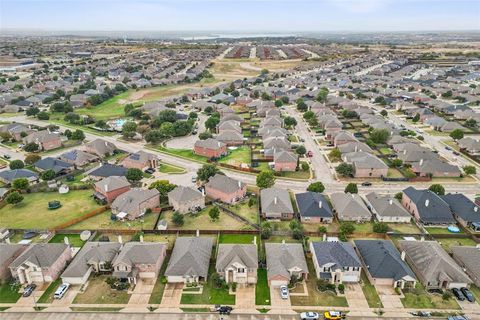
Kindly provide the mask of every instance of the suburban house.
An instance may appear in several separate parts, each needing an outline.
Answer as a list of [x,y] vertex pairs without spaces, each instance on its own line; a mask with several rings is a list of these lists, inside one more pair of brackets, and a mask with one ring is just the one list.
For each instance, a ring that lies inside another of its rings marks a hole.
[[416,173],[418,176],[425,177],[458,177],[462,174],[458,166],[450,164],[441,160],[437,158],[426,160],[421,159],[419,162],[412,164],[412,171]]
[[47,129],[42,131],[36,131],[31,133],[22,140],[26,144],[30,143],[34,143],[38,145],[40,151],[41,150],[46,151],[62,147],[62,143],[60,135],[55,133],[50,133]]
[[453,259],[462,267],[473,282],[477,287],[480,287],[480,248],[471,246],[454,246],[450,248],[452,253]]
[[256,244],[219,244],[216,262],[216,270],[219,275],[224,278],[227,283],[235,283],[244,285],[251,284],[255,284],[257,281],[258,257],[257,246]]
[[339,193],[334,193],[330,196],[334,210],[337,215],[339,220],[344,221],[366,222],[370,221],[372,216],[370,212],[361,198],[358,194],[343,193],[337,192]]
[[34,167],[40,172],[48,171],[49,170],[53,170],[57,176],[66,174],[70,172],[74,169],[74,166],[71,164],[55,158],[50,157],[46,157],[34,163]]
[[360,281],[361,275],[361,264],[360,260],[355,252],[352,244],[347,242],[331,242],[324,241],[320,242],[310,242],[310,251],[312,254],[312,258],[316,273],[318,279],[323,279],[333,284],[348,283],[356,283]]
[[366,195],[367,202],[367,206],[372,212],[379,222],[388,222],[409,223],[412,217],[409,213],[401,204],[398,200],[393,197],[389,195],[381,195],[375,192],[372,192]]
[[187,213],[202,210],[205,206],[205,196],[200,192],[194,188],[181,186],[177,186],[176,188],[168,193],[168,201],[170,206],[176,211],[183,214]]
[[0,174],[0,181],[6,184],[10,184],[15,180],[21,178],[26,178],[29,182],[31,184],[38,182],[39,178],[39,176],[37,173],[27,169],[15,169],[13,170],[9,170],[1,171]]
[[356,240],[354,241],[356,249],[359,254],[368,277],[371,283],[375,285],[385,285],[392,286],[395,288],[414,288],[417,280],[413,272],[405,261],[405,256],[400,254],[391,241],[378,239],[374,240]]
[[242,134],[236,131],[231,130],[229,131],[223,131],[219,134],[217,135],[216,140],[220,141],[228,146],[232,146],[241,145],[244,143],[244,138]]
[[0,281],[9,280],[12,276],[11,272],[9,268],[10,264],[22,253],[29,247],[27,245],[19,244],[0,243]]
[[90,170],[85,173],[89,178],[95,181],[98,181],[105,178],[112,176],[125,176],[127,172],[127,168],[120,166],[104,163],[97,167]]
[[88,280],[91,273],[108,272],[112,271],[112,267],[111,263],[120,250],[121,244],[117,242],[87,242],[75,256],[73,260],[61,275],[62,283],[77,284],[84,285]]
[[81,150],[77,150],[75,149],[62,154],[59,157],[60,160],[75,166],[76,167],[83,167],[91,163],[99,160],[99,157]]
[[300,217],[301,222],[306,223],[331,223],[333,220],[333,214],[328,202],[324,195],[314,192],[295,193],[295,197]]
[[148,209],[153,209],[159,207],[160,203],[160,198],[158,189],[147,189],[147,190],[135,188],[119,195],[112,203],[111,206],[112,214],[116,216],[116,218],[122,220],[124,219],[133,220],[140,217],[144,215]]
[[463,194],[460,193],[456,194],[452,194],[450,193],[440,197],[450,206],[450,208],[452,213],[454,217],[463,227],[468,228],[475,232],[480,232],[480,207],[477,205]]
[[412,187],[409,187],[403,190],[402,200],[402,204],[414,217],[418,221],[425,225],[443,225],[454,224],[455,220],[451,212],[449,205],[436,194],[429,190],[418,190]]
[[289,193],[287,190],[276,188],[268,188],[266,189],[262,189],[260,194],[261,200],[261,211],[264,218],[269,219],[291,220],[294,216],[294,212]]
[[178,237],[175,242],[175,245],[165,273],[168,283],[196,283],[207,280],[209,266],[213,245],[213,239],[210,237]]
[[471,155],[479,155],[480,153],[480,140],[478,139],[474,139],[471,137],[465,137],[457,141],[460,148],[461,149],[466,151],[467,152]]
[[122,160],[121,165],[127,168],[134,168],[142,170],[149,168],[157,168],[160,162],[157,156],[143,151],[139,151],[131,154]]
[[12,138],[16,141],[21,141],[23,137],[21,136],[27,136],[32,133],[36,131],[22,124],[16,123],[10,123],[4,125],[0,127],[0,133],[4,133],[5,132],[9,133]]
[[22,284],[35,282],[36,283],[41,283],[52,282],[58,278],[72,256],[71,248],[67,244],[61,243],[41,243],[37,244],[32,244],[11,263],[9,267],[13,278],[18,280]]
[[112,143],[101,139],[97,139],[85,144],[85,151],[92,154],[96,155],[101,158],[107,157],[114,154],[114,153],[117,149],[117,147]]
[[283,285],[288,285],[293,277],[297,279],[306,279],[308,276],[308,269],[303,249],[302,244],[298,243],[265,243],[266,258],[267,266],[267,277],[269,286],[276,287]]
[[198,155],[204,156],[210,159],[213,158],[220,158],[227,154],[227,145],[224,143],[212,138],[209,138],[205,140],[197,140],[194,145],[194,153]]
[[284,150],[282,150],[274,152],[273,162],[274,160],[274,170],[277,172],[292,171],[296,171],[296,170],[298,163],[298,156],[292,152]]
[[211,177],[205,185],[205,192],[208,197],[217,201],[231,204],[237,202],[245,197],[247,190],[246,184],[240,181],[226,176],[221,174],[216,174],[215,176]]
[[472,282],[468,276],[463,271],[441,246],[437,241],[418,241],[400,240],[398,244],[407,261],[414,271],[418,278],[427,289],[448,289],[466,287]]
[[382,177],[386,177],[388,172],[388,167],[382,160],[375,156],[369,153],[365,152],[353,152],[342,155],[342,159],[346,162],[352,164],[354,171],[354,177],[357,178]]
[[112,262],[113,271],[112,276],[121,280],[134,284],[136,284],[139,279],[143,280],[147,279],[152,280],[156,279],[166,255],[167,247],[167,243],[147,242],[129,242],[124,244],[119,253]]
[[106,203],[111,203],[120,195],[130,190],[131,185],[125,177],[121,176],[111,176],[98,181],[94,185],[95,192],[93,197],[101,202]]

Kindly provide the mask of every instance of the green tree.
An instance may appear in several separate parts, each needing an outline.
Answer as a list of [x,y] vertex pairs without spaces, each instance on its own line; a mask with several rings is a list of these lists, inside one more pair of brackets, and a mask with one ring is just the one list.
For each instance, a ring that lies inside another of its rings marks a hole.
[[36,107],[33,107],[26,110],[26,115],[29,116],[36,116],[40,111],[40,109]]
[[31,165],[40,160],[41,160],[41,156],[40,156],[36,154],[29,154],[25,157],[24,161],[26,163],[24,164]]
[[184,216],[181,214],[177,212],[174,212],[172,216],[172,222],[177,226],[183,226],[184,222]]
[[124,106],[124,112],[126,116],[129,116],[131,111],[132,111],[136,108],[135,107],[133,104],[129,103]]
[[107,129],[108,127],[107,123],[103,120],[99,120],[95,122],[95,127],[102,129]]
[[18,190],[24,190],[28,189],[29,185],[29,182],[27,178],[18,178],[14,180],[13,180],[12,184],[12,188]]
[[429,188],[429,190],[437,194],[438,195],[445,195],[445,188],[440,184],[432,184]]
[[218,117],[211,115],[205,122],[205,127],[211,131],[215,131],[217,125],[219,124],[220,120]]
[[353,234],[355,230],[355,227],[353,223],[351,222],[343,222],[340,224],[339,231],[339,232],[344,234],[349,235]]
[[302,155],[306,154],[306,148],[302,145],[299,146],[295,149],[296,153],[302,156]]
[[279,108],[283,106],[283,101],[278,99],[275,101],[275,105],[278,109]]
[[157,180],[152,183],[149,187],[149,189],[156,189],[159,191],[160,195],[160,201],[164,201],[168,199],[168,193],[177,187],[176,186],[175,184],[171,184],[168,180]]
[[394,197],[398,200],[401,201],[403,197],[403,193],[401,192],[397,192]]
[[380,114],[385,117],[388,115],[388,111],[384,109],[382,110],[381,110]]
[[47,112],[43,111],[41,113],[40,111],[37,115],[37,118],[40,120],[49,120],[49,114]]
[[287,128],[296,126],[297,124],[297,122],[295,118],[288,116],[284,118],[284,123]]
[[306,120],[309,120],[315,117],[315,113],[311,111],[307,111],[303,114],[303,118]]
[[388,232],[389,228],[388,224],[383,222],[375,222],[373,226],[373,231],[376,233],[380,233],[384,234]]
[[24,164],[22,160],[12,160],[9,165],[9,168],[12,170],[20,169],[24,168]]
[[24,147],[24,151],[29,152],[34,152],[39,150],[39,146],[35,143],[33,142],[29,142],[31,143],[27,143]]
[[319,226],[318,228],[318,232],[321,233],[327,233],[327,231],[328,231],[326,226]]
[[272,187],[275,183],[275,177],[272,171],[261,171],[257,176],[256,180],[256,184],[260,189],[268,188]]
[[80,115],[77,114],[72,112],[68,112],[64,117],[64,121],[66,121],[73,124],[78,123],[80,120]]
[[126,173],[126,178],[131,181],[140,181],[143,177],[143,171],[137,168],[129,168]]
[[264,222],[262,222],[260,228],[260,234],[262,239],[269,239],[272,233],[272,227],[270,223],[271,222],[266,221]]
[[341,151],[336,147],[332,149],[329,154],[329,157],[331,161],[337,161],[341,160]]
[[209,216],[212,221],[216,221],[218,220],[220,216],[220,212],[218,207],[216,205],[209,210]]
[[464,136],[464,134],[462,130],[460,129],[456,129],[454,130],[450,133],[450,137],[455,140],[459,140],[463,138]]
[[82,141],[86,139],[85,135],[83,131],[79,129],[77,129],[72,133],[71,138],[73,140]]
[[350,164],[345,163],[341,163],[335,169],[337,173],[343,176],[353,176],[354,169],[352,165]]
[[390,134],[389,134],[388,130],[384,129],[374,129],[370,134],[370,138],[374,143],[379,144],[385,144]]
[[205,182],[206,182],[210,179],[209,178],[214,176],[218,173],[220,173],[220,171],[215,165],[211,164],[206,164],[197,170],[197,176],[198,180]]
[[414,123],[418,122],[420,119],[420,114],[418,113],[416,113],[412,120]]
[[199,139],[201,140],[205,140],[211,138],[212,138],[212,134],[209,132],[206,131],[201,133],[198,136]]
[[175,135],[175,131],[173,123],[167,122],[163,122],[165,123],[162,123],[159,130],[162,136],[165,137],[172,137]]
[[306,162],[302,162],[301,165],[301,169],[304,171],[308,171],[310,167],[308,163]]
[[15,191],[13,191],[6,196],[5,201],[9,204],[16,205],[21,202],[22,202],[24,198],[19,192]]
[[471,118],[465,121],[465,126],[471,128],[473,128],[477,126],[477,121],[475,119]]
[[40,174],[41,179],[45,181],[49,181],[54,179],[56,175],[54,170],[50,169],[45,171]]
[[136,133],[137,125],[136,123],[132,121],[127,121],[129,122],[124,123],[122,129],[122,134],[124,138],[132,138],[134,137]]
[[328,88],[324,87],[322,87],[318,93],[316,98],[318,102],[325,103],[327,101],[327,97],[329,92]]
[[349,183],[346,187],[344,191],[345,193],[349,193],[354,194],[358,193],[358,188],[356,183]]
[[401,159],[392,159],[391,162],[392,166],[397,168],[402,166],[403,163]]
[[473,175],[476,174],[476,168],[475,166],[467,165],[468,166],[464,166],[463,169],[465,173],[465,174],[469,175]]
[[322,182],[318,181],[313,183],[312,183],[307,187],[307,191],[321,193],[325,190],[325,188]]

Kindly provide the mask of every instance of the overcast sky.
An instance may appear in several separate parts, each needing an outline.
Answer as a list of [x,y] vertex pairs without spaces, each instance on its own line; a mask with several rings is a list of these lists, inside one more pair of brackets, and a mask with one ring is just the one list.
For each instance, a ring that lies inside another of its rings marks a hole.
[[429,30],[480,30],[480,0],[285,0],[86,0],[0,0],[0,25],[2,29],[30,29],[72,31],[80,30],[103,31],[207,31],[229,31],[252,32],[268,31],[287,32],[310,31],[406,31]]

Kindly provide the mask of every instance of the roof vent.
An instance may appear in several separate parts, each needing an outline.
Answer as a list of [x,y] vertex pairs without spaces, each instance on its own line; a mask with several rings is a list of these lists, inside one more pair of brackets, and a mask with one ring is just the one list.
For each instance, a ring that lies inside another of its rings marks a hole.
[[425,160],[421,159],[420,158],[420,162],[419,165],[422,166],[423,165],[423,161]]
[[274,200],[274,204],[277,204],[277,197],[275,195]]
[[428,207],[429,205],[429,199],[426,199],[425,202],[425,207]]
[[322,201],[319,201],[319,208],[322,208]]
[[474,212],[478,212],[478,207],[476,205],[474,208]]
[[393,203],[393,199],[389,199],[389,204],[392,205]]

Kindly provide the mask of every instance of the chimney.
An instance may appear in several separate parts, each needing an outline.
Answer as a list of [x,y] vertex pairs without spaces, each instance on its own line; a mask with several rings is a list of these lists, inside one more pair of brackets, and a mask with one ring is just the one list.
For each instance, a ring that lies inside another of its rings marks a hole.
[[425,207],[428,207],[429,205],[429,199],[426,199],[425,202]]
[[283,238],[282,240],[282,244],[285,244],[285,240]]
[[401,253],[401,260],[404,261],[405,261],[405,257],[406,253],[407,252],[403,251]]
[[66,245],[70,245],[69,240],[67,236],[64,237],[64,242]]
[[354,150],[356,153],[358,150],[358,146],[356,144]]
[[473,212],[478,212],[478,208],[476,205],[473,210],[475,211]]
[[118,241],[121,245],[123,243],[122,236],[120,235],[118,235]]
[[108,184],[107,182],[104,186],[105,192],[106,192],[110,191],[108,189]]
[[422,166],[423,164],[423,159],[420,159],[420,161],[419,165]]
[[238,187],[241,188],[241,181],[238,181]]
[[142,235],[141,233],[139,239],[142,244],[144,241],[143,233]]
[[253,243],[255,245],[257,245],[257,238],[258,237],[254,236]]
[[404,149],[403,153],[405,156],[406,152],[406,149]]
[[275,195],[274,200],[274,204],[277,204],[277,197]]
[[319,208],[322,208],[322,201],[319,201]]
[[196,237],[199,237],[200,236],[200,232],[198,228],[196,231]]
[[389,199],[389,204],[392,205],[393,203],[393,199]]

